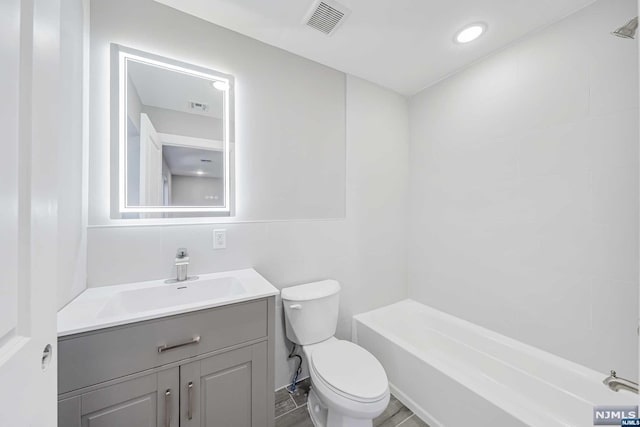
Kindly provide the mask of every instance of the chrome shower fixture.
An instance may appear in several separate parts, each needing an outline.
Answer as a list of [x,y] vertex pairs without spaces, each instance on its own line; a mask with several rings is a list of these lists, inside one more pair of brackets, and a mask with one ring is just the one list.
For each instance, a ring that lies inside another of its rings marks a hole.
[[638,27],[638,17],[635,17],[628,22],[623,26],[611,33],[618,37],[629,39],[634,39],[635,37],[636,31]]

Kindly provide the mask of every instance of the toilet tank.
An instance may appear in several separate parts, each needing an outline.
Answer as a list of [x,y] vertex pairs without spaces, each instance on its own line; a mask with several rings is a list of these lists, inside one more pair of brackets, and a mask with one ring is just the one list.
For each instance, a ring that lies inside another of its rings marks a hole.
[[308,345],[324,341],[332,337],[335,334],[338,318],[340,284],[334,280],[326,280],[285,288],[281,292],[285,315],[286,336],[291,341],[300,345]]

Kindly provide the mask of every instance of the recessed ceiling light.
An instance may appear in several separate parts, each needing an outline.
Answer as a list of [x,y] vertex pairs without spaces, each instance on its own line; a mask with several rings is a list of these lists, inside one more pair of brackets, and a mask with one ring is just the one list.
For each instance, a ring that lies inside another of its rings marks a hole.
[[479,37],[486,31],[487,25],[483,23],[475,23],[465,27],[456,34],[455,39],[456,42],[461,44],[470,42],[477,39]]
[[205,172],[201,170],[197,170],[196,173],[198,175],[203,175],[204,173]]
[[229,86],[228,82],[220,81],[214,81],[213,83],[212,81],[212,86],[216,89],[221,91],[225,91],[228,90]]

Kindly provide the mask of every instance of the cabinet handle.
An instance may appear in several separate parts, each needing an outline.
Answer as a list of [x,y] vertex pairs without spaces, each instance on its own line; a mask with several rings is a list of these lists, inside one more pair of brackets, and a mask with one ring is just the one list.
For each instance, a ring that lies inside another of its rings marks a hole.
[[171,390],[167,389],[165,393],[165,427],[171,427]]
[[200,341],[200,336],[196,336],[190,340],[182,343],[171,345],[166,345],[166,344],[158,347],[157,349],[158,353],[161,353],[170,350],[190,345],[198,344]]
[[188,420],[192,420],[193,416],[193,409],[192,405],[193,399],[193,382],[189,382],[188,385],[188,399],[187,418]]

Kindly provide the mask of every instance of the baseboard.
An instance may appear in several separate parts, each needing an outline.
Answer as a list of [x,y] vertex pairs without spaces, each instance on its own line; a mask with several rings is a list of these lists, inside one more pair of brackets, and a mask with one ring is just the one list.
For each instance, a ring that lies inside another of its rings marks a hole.
[[410,398],[391,383],[389,383],[390,390],[393,395],[402,403],[421,419],[425,422],[431,427],[444,427],[443,424],[436,419],[428,412],[423,408],[418,405],[415,401]]

